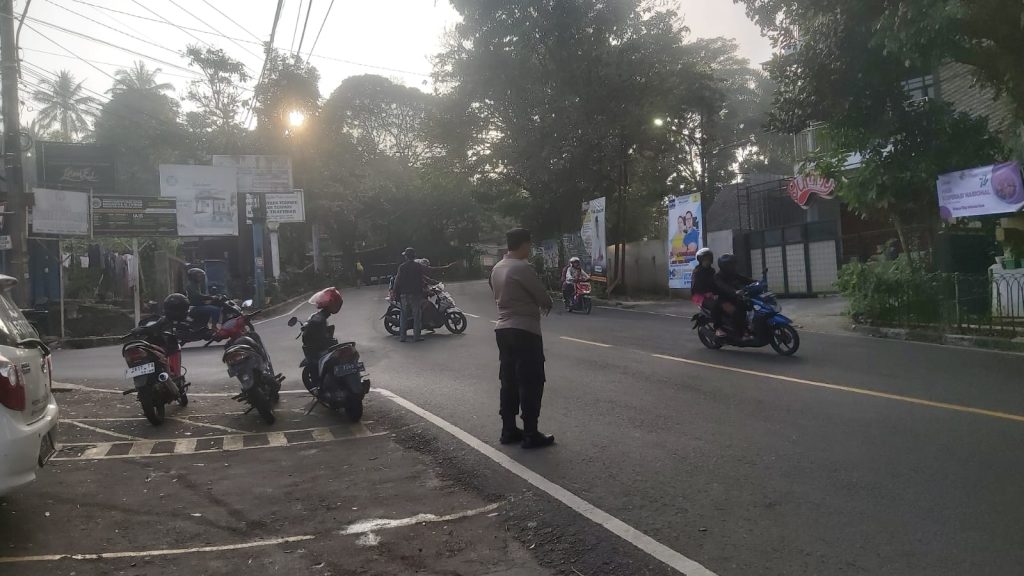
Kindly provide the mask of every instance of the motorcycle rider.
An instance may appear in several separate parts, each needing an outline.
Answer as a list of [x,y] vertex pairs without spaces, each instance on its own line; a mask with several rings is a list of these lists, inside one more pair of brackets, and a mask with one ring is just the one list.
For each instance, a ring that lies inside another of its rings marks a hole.
[[715,276],[715,292],[724,312],[730,315],[732,329],[735,338],[745,338],[747,330],[746,305],[742,297],[742,289],[755,281],[739,273],[737,269],[737,262],[735,256],[731,254],[724,254],[718,258],[719,271]]
[[715,281],[716,271],[714,267],[714,255],[712,250],[706,247],[697,251],[696,256],[697,265],[692,274],[691,299],[699,308],[710,310],[713,325],[716,329],[716,335],[720,337],[726,336],[720,329],[722,318],[722,302],[717,296]]
[[204,323],[208,325],[212,322],[215,327],[219,324],[221,310],[220,306],[215,305],[216,298],[206,293],[206,272],[199,268],[192,268],[187,271],[188,284],[185,291],[189,302],[194,309],[194,319],[199,323]]
[[576,283],[581,282],[589,281],[590,277],[582,268],[580,257],[573,256],[570,260],[568,266],[565,270],[563,276],[563,298],[567,307],[571,307],[575,298]]
[[[320,353],[334,343],[329,327],[328,319],[332,315],[338,313],[343,305],[343,298],[341,292],[336,287],[329,287],[318,292],[309,299],[308,303],[316,306],[317,311],[311,315],[302,333],[302,342],[304,347],[308,347],[311,357],[307,357],[308,365],[316,368]],[[315,384],[319,376],[318,371],[314,368],[311,372]]]

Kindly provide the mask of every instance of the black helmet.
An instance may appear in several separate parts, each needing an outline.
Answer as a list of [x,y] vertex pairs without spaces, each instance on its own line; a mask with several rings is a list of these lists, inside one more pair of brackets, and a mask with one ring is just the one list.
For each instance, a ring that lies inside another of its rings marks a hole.
[[190,268],[187,272],[187,277],[191,280],[196,280],[200,281],[205,279],[206,275],[205,271],[200,268]]
[[162,305],[163,311],[163,315],[169,320],[178,322],[182,322],[186,320],[188,316],[189,306],[189,301],[183,294],[177,293],[172,293],[165,298]]
[[726,272],[735,272],[737,265],[736,257],[732,254],[728,253],[720,256],[718,260],[719,269]]
[[409,260],[414,260],[416,257],[416,250],[412,247],[408,247],[403,251],[402,255]]

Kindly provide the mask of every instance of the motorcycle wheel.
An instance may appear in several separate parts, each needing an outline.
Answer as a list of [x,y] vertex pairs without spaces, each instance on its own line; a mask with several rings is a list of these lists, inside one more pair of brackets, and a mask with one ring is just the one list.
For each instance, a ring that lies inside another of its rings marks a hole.
[[592,300],[588,298],[584,301],[583,310],[586,315],[590,315],[592,311]]
[[177,401],[180,407],[185,407],[189,404],[189,399],[186,392],[182,391],[179,395]]
[[399,327],[401,314],[399,310],[395,309],[388,311],[383,320],[384,326],[386,331],[393,336],[399,335],[400,331]]
[[445,326],[452,334],[461,334],[468,328],[468,321],[465,315],[461,312],[449,312],[445,318]]
[[308,365],[303,368],[301,377],[304,385],[307,390],[312,393],[314,387],[313,378],[313,374],[311,369]]
[[153,388],[149,386],[138,391],[138,399],[142,407],[144,415],[153,425],[158,426],[164,422],[165,414],[165,405],[161,402],[157,401]]
[[249,402],[257,411],[263,420],[268,424],[274,424],[275,420],[275,416],[272,409],[272,405],[270,400],[264,392],[262,382],[255,383],[247,394],[247,398]]
[[345,400],[344,408],[346,415],[351,422],[356,423],[360,421],[363,414],[363,399],[362,395],[357,395],[353,394],[348,396]]
[[791,325],[785,324],[771,326],[770,341],[770,345],[779,355],[786,356],[791,356],[796,353],[799,348],[800,340],[798,333]]
[[713,327],[708,324],[704,324],[697,328],[697,334],[702,344],[709,349],[716,350],[722,348],[723,344],[715,335]]

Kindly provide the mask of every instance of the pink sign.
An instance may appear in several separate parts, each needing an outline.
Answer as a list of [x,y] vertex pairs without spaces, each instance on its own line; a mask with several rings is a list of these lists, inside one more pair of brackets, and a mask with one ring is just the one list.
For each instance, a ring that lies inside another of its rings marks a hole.
[[836,181],[832,179],[813,174],[794,177],[790,182],[788,186],[788,193],[792,200],[800,206],[806,209],[812,195],[818,196],[822,198],[833,198],[835,194]]

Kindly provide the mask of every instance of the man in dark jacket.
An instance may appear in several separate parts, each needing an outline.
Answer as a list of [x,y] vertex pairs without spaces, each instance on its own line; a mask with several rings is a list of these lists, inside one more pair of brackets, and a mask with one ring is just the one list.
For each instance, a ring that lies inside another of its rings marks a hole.
[[426,274],[430,272],[442,272],[452,268],[455,263],[442,267],[430,267],[417,262],[415,249],[409,247],[402,253],[406,260],[399,266],[395,280],[394,289],[402,304],[400,318],[401,342],[407,342],[407,325],[410,315],[413,321],[414,337],[416,341],[422,341],[422,310],[425,294],[424,289]]
[[715,276],[715,293],[718,298],[723,310],[730,315],[733,337],[737,339],[744,338],[747,330],[746,305],[740,295],[740,291],[755,281],[739,273],[737,269],[737,262],[735,256],[731,254],[724,254],[718,259],[719,271]]

